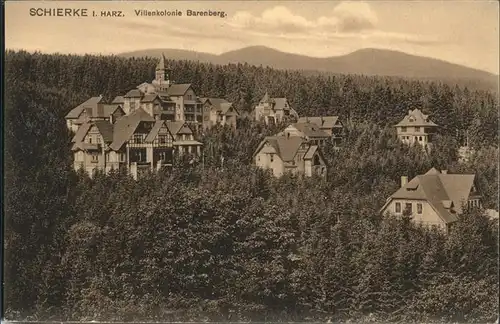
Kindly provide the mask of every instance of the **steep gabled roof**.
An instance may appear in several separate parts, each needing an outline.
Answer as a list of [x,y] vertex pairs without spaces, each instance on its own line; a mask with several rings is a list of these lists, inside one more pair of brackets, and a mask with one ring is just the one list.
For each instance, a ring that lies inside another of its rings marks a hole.
[[[457,214],[462,212],[462,204],[468,200],[472,188],[474,184],[475,175],[471,174],[444,174],[432,167],[426,174],[417,176],[393,194],[389,199],[400,199],[423,200],[427,201],[437,213],[447,224],[457,220]],[[389,200],[386,205],[391,201]]]
[[76,143],[79,142],[83,141],[84,138],[87,133],[91,127],[93,125],[90,123],[83,123],[78,129],[73,138],[72,137],[72,142]]
[[[158,135],[159,131],[165,124],[166,123],[162,120],[158,120],[160,121],[156,121],[153,127],[150,132],[147,136],[145,140],[145,142],[149,143],[153,142],[157,135]],[[166,127],[167,129],[169,128],[167,127]],[[169,132],[170,134],[170,129]]]
[[90,98],[86,101],[71,110],[65,117],[67,119],[77,119],[80,115],[84,109],[90,109],[91,112],[101,101],[103,96],[99,96],[97,97],[92,97]]
[[113,99],[112,104],[123,104],[124,102],[124,97],[122,96],[117,96]]
[[166,121],[165,124],[172,135],[176,135],[179,131],[184,125],[184,122],[180,121]]
[[114,125],[107,121],[101,120],[103,121],[97,121],[93,122],[93,123],[98,129],[105,143],[110,143],[113,141],[113,137]]
[[152,102],[157,98],[159,98],[161,100],[158,94],[154,93],[152,94],[147,94],[142,97],[141,102],[146,103]]
[[199,100],[202,104],[204,104],[208,101],[210,104],[210,98],[204,97],[200,97]]
[[260,103],[271,103],[273,102],[271,98],[270,98],[268,93],[267,90],[263,97],[260,101]]
[[167,90],[167,94],[170,96],[182,96],[191,88],[191,84],[172,84]]
[[121,106],[117,104],[104,104],[100,103],[95,106],[94,106],[90,115],[93,117],[105,118],[110,116],[112,114],[118,109],[120,108],[121,110]]
[[436,127],[437,125],[433,122],[428,119],[429,116],[424,114],[418,109],[414,109],[413,111],[410,110],[403,120],[396,125],[394,126],[397,127],[418,126]]
[[113,141],[109,147],[114,150],[119,150],[123,145],[132,135],[136,129],[140,122],[146,121],[147,122],[153,122],[156,120],[141,108],[139,108],[127,116],[124,116],[118,119],[114,125]]
[[293,161],[296,154],[300,147],[304,142],[302,138],[298,137],[273,136],[272,136],[265,138],[261,143],[254,154],[255,155],[262,149],[266,143],[273,147],[277,155],[285,162]]
[[291,108],[287,107],[286,108],[287,99],[285,98],[272,98],[275,104],[274,106],[274,110],[287,110]]
[[199,100],[203,103],[209,102],[213,107],[214,110],[221,113],[222,114],[226,114],[228,111],[233,105],[232,103],[227,101],[226,99],[220,98],[200,98]]

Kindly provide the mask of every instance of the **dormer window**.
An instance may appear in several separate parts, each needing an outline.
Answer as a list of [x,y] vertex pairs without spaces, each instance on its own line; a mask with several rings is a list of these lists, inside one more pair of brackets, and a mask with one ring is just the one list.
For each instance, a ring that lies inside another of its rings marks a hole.
[[401,132],[407,132],[407,127],[401,127]]

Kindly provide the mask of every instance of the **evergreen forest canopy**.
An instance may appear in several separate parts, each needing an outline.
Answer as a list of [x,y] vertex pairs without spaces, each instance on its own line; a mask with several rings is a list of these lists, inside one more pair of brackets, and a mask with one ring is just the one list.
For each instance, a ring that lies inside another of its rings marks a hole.
[[[270,127],[242,118],[236,132],[218,126],[203,134],[205,164],[182,166],[135,181],[124,173],[99,174],[93,179],[73,170],[70,139],[64,118],[68,111],[90,97],[101,94],[109,99],[153,78],[156,59],[107,56],[52,55],[7,51],[5,67],[5,301],[6,319],[71,320],[160,320],[164,321],[227,320],[314,320],[453,321],[482,322],[495,320],[498,313],[498,225],[477,211],[462,216],[450,236],[415,225],[407,219],[382,218],[378,212],[388,196],[398,188],[401,174],[412,177],[434,167],[460,173],[476,173],[485,208],[498,209],[498,117],[498,101],[495,94],[442,84],[361,76],[315,76],[238,64],[220,66],[184,61],[170,61],[173,79],[179,83],[192,83],[197,95],[226,98],[248,114],[266,90],[274,97],[286,96],[300,115],[339,115],[348,130],[342,150],[325,149],[329,167],[328,179],[298,179],[288,175],[278,179],[252,166],[252,153],[263,137],[280,131],[284,125]],[[414,107],[424,110],[441,128],[432,153],[424,156],[418,148],[405,146],[396,141],[393,125]],[[465,131],[478,154],[466,164],[457,163],[457,148],[463,144]]]

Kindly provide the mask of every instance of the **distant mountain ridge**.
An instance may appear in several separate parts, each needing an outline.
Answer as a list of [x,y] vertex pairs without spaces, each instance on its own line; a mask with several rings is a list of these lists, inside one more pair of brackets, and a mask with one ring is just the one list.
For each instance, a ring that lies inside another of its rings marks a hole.
[[243,63],[259,66],[267,66],[277,69],[314,71],[338,74],[355,74],[373,76],[384,76],[431,80],[456,81],[460,83],[468,82],[472,84],[477,83],[492,90],[498,89],[498,76],[492,73],[432,58],[418,56],[396,51],[370,48],[358,50],[346,55],[323,58],[311,57],[297,54],[287,53],[263,46],[251,46],[218,55],[200,52],[174,49],[149,49],[117,54],[123,57],[141,57],[145,56],[156,57],[164,53],[167,58],[175,60],[189,60],[216,64]]

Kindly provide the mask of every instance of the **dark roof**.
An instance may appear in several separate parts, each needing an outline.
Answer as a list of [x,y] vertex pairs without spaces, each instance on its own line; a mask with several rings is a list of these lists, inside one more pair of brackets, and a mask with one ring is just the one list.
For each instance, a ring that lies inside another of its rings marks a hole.
[[436,124],[428,119],[428,115],[424,115],[419,109],[415,109],[412,111],[410,110],[403,120],[396,125],[395,126],[395,127],[418,126],[429,126],[433,127],[437,126]]
[[100,103],[93,107],[93,109],[91,115],[93,117],[101,117],[103,118],[108,117],[119,108],[121,109],[121,106],[117,104],[102,104]]
[[183,96],[191,86],[191,84],[172,84],[167,90],[167,94],[170,96]]
[[[163,120],[158,120],[160,121],[156,121],[153,127],[150,132],[147,136],[145,140],[145,142],[149,143],[153,142],[162,126],[166,124],[165,123]],[[168,130],[168,127],[167,128]]]
[[146,103],[154,101],[157,98],[159,98],[159,95],[155,93],[153,94],[149,94],[143,95],[145,96],[141,99],[141,103],[142,102]]
[[304,134],[304,135],[308,137],[319,138],[317,137],[325,138],[329,138],[330,136],[319,128],[319,126],[313,123],[295,123],[291,125],[291,126],[295,128]]
[[200,102],[204,103],[208,100],[215,110],[215,111],[219,112],[223,114],[226,114],[228,110],[232,107],[232,103],[227,101],[226,99],[220,98],[200,98]]
[[168,129],[172,135],[183,134],[192,134],[193,132],[185,122],[181,121],[166,121],[165,123]]
[[95,124],[99,131],[105,143],[111,143],[113,140],[113,133],[114,125],[107,121],[94,121],[93,124]]
[[332,128],[336,125],[338,120],[338,116],[320,116],[318,117],[301,117],[298,119],[298,123],[313,123],[317,125],[321,128],[324,129],[328,128]]
[[266,137],[261,143],[257,149],[254,155],[258,153],[265,145],[267,143],[274,149],[276,154],[285,162],[293,161],[296,154],[301,145],[305,142],[301,137],[296,137],[274,136],[270,137]]
[[[471,174],[444,174],[433,168],[423,175],[419,175],[414,178],[404,186],[396,191],[390,198],[393,199],[406,199],[425,200],[432,206],[437,213],[447,224],[457,220],[457,214],[462,212],[462,203],[468,200],[472,188],[474,184],[475,175]],[[384,207],[390,202],[390,199]]]
[[80,115],[84,109],[90,109],[91,112],[94,108],[96,106],[101,102],[102,98],[102,96],[97,96],[99,97],[92,97],[87,100],[70,111],[65,117],[67,119],[77,119]]
[[124,95],[124,98],[140,98],[144,95],[143,94],[139,89],[133,89],[129,91]]
[[141,108],[139,108],[127,116],[124,116],[118,119],[114,125],[113,141],[109,147],[114,150],[119,150],[123,145],[132,135],[136,129],[140,122],[145,121],[149,122],[153,122],[156,120]]

